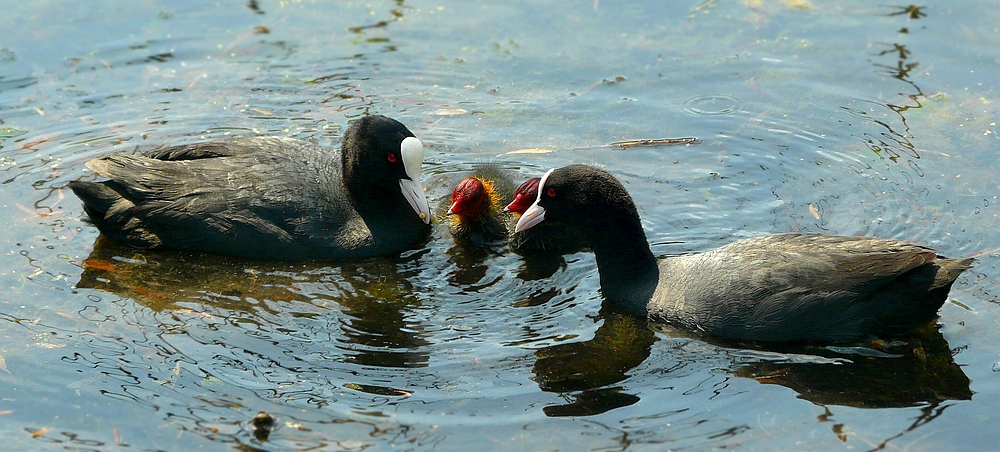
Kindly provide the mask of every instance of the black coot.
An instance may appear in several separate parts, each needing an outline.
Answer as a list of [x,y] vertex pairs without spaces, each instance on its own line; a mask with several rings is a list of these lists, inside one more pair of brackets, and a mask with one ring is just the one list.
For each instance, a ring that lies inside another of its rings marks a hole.
[[101,232],[114,240],[141,248],[187,250],[271,260],[335,259],[394,254],[420,244],[430,232],[428,205],[419,179],[424,147],[401,122],[382,116],[368,116],[355,121],[346,132],[339,150],[287,137],[235,137],[195,144],[160,148],[143,154],[131,155],[120,153],[92,160],[86,166],[111,180],[100,182],[73,181],[68,186],[83,200],[85,211]]
[[741,240],[708,252],[657,260],[650,251],[636,208],[625,188],[608,172],[582,165],[575,165],[549,171],[540,181],[538,198],[519,220],[515,230],[524,231],[543,221],[578,227],[596,256],[604,298],[620,309],[719,337],[765,341],[853,341],[872,335],[899,334],[931,322],[946,299],[953,283],[974,259],[946,259],[925,246],[905,242],[865,237],[826,236],[811,234],[778,234]]

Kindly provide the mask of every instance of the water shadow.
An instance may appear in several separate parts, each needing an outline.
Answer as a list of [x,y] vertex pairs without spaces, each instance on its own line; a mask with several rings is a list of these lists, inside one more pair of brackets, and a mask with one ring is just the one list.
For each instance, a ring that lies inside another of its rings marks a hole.
[[143,251],[120,245],[100,236],[88,258],[81,262],[83,270],[77,287],[97,289],[131,299],[155,312],[193,311],[225,317],[239,316],[241,322],[254,322],[268,330],[284,328],[289,317],[316,317],[339,307],[343,314],[336,321],[342,333],[333,335],[344,342],[337,346],[344,351],[346,361],[364,365],[399,368],[424,367],[429,362],[428,343],[420,325],[407,318],[406,313],[421,304],[407,280],[407,273],[399,271],[400,258],[377,258],[334,264],[320,262],[290,263],[256,261],[196,253]]
[[534,366],[535,380],[543,391],[561,393],[568,403],[543,407],[543,412],[550,417],[595,415],[637,403],[640,399],[637,395],[631,394],[618,384],[628,378],[629,372],[648,358],[656,337],[645,320],[626,314],[603,310],[598,317],[598,321],[604,321],[591,340],[557,345],[537,350]]
[[736,367],[732,372],[736,376],[753,379],[764,384],[776,384],[795,390],[800,398],[821,406],[836,405],[860,408],[897,408],[923,406],[949,400],[971,400],[973,393],[970,388],[970,381],[953,357],[957,351],[951,349],[936,325],[930,325],[908,337],[888,342],[876,341],[870,344],[847,347],[789,347],[781,352],[791,359],[763,360]]
[[543,407],[543,412],[549,416],[591,416],[637,403],[641,399],[622,384],[633,370],[648,358],[657,339],[655,331],[667,331],[669,336],[695,339],[720,347],[723,354],[731,360],[729,372],[734,376],[753,379],[763,384],[781,385],[798,393],[798,397],[821,406],[837,405],[859,408],[895,408],[939,405],[946,400],[970,400],[972,396],[969,379],[953,358],[954,353],[934,323],[908,337],[848,346],[790,345],[727,341],[674,330],[668,326],[648,325],[646,320],[604,309],[596,319],[603,322],[591,340],[557,345],[538,350],[534,366],[535,380],[543,391],[560,393],[568,403]]

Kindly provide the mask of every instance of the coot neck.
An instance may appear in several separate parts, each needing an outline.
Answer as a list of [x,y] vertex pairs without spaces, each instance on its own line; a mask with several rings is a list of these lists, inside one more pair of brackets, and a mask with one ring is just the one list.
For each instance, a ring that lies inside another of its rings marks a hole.
[[386,241],[404,243],[411,243],[426,235],[430,225],[424,223],[411,208],[402,193],[396,180],[382,181],[368,177],[355,171],[348,165],[349,161],[345,158],[343,169],[343,183],[353,202],[354,209],[364,221],[373,234],[376,241]]
[[592,228],[590,240],[598,264],[603,297],[618,308],[637,315],[645,316],[647,312],[646,307],[654,292],[659,278],[657,262],[650,249],[637,212],[633,206],[624,206],[616,212],[602,212],[593,219],[596,227]]
[[403,206],[412,213],[395,180],[377,179],[357,170],[359,165],[357,156],[352,152],[343,151],[344,155],[342,162],[342,170],[344,185],[354,203],[355,210],[366,220],[375,219],[392,219],[409,218],[401,215],[404,211]]

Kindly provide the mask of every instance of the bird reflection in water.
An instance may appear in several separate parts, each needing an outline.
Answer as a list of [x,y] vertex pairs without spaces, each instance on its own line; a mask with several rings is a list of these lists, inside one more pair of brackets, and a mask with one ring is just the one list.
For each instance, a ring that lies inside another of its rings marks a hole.
[[937,405],[946,400],[970,400],[972,396],[969,379],[954,360],[952,351],[934,323],[907,337],[850,346],[796,345],[725,341],[706,336],[697,336],[657,324],[651,325],[644,319],[603,309],[596,320],[602,323],[590,340],[547,347],[536,352],[535,379],[542,391],[563,394],[568,404],[547,406],[543,410],[548,416],[588,416],[631,405],[640,401],[638,396],[630,393],[626,382],[631,371],[648,358],[658,334],[709,342],[730,357],[730,373],[737,377],[753,379],[763,384],[781,385],[793,390],[803,399],[821,406],[835,405],[862,408],[892,408]]
[[344,313],[336,318],[342,333],[333,335],[337,340],[337,347],[343,349],[345,361],[358,364],[397,368],[425,367],[429,359],[428,342],[421,332],[421,326],[407,319],[405,314],[420,304],[407,280],[408,273],[399,271],[399,258],[372,258],[334,265],[320,262],[290,263],[256,261],[237,258],[196,253],[140,251],[113,242],[103,237],[98,238],[89,257],[82,262],[83,272],[77,287],[98,289],[131,299],[156,312],[190,312],[196,310],[202,316],[239,317],[239,322],[274,323],[273,328],[284,328],[288,317],[320,317],[332,301]]

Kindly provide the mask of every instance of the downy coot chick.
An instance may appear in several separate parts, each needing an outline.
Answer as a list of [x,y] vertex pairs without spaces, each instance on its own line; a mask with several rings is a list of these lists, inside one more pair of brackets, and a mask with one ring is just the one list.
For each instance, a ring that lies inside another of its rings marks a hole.
[[509,232],[513,227],[514,220],[502,210],[505,201],[511,198],[514,188],[511,175],[494,163],[486,163],[475,166],[471,175],[461,180],[453,190],[451,198],[452,204],[447,212],[449,227],[453,235],[460,240],[466,240],[478,245],[498,245],[507,241]]

